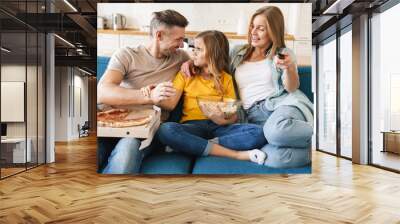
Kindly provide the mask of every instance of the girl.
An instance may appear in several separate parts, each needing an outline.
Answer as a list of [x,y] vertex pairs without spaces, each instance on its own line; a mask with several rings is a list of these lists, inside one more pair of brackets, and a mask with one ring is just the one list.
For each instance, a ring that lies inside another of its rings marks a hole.
[[234,124],[237,120],[237,114],[227,117],[220,111],[210,111],[205,108],[200,108],[197,102],[197,97],[213,97],[236,98],[232,77],[226,72],[229,65],[229,42],[223,33],[218,31],[205,31],[200,33],[195,37],[194,64],[198,71],[196,75],[187,79],[182,73],[178,73],[173,81],[173,85],[176,90],[176,95],[166,100],[161,101],[160,106],[166,109],[170,110],[174,109],[183,94],[183,115],[180,123],[171,122],[163,123],[158,131],[160,141],[164,144],[176,150],[197,156],[205,156],[209,155],[222,156],[240,160],[249,160],[259,164],[263,164],[266,154],[257,148],[267,144],[261,127],[253,124]]

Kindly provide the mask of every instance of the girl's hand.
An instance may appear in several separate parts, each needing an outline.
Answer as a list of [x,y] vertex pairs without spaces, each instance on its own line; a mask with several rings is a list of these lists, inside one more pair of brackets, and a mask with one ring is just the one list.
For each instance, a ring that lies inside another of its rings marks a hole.
[[181,71],[186,78],[189,78],[195,74],[195,69],[194,65],[193,60],[189,60],[185,62],[181,65]]
[[141,88],[140,90],[143,96],[144,95],[145,97],[149,97],[151,93],[151,89],[152,91],[156,86],[156,84],[152,84]]
[[230,122],[225,118],[227,118],[225,114],[218,106],[212,107],[212,108],[206,105],[200,105],[200,108],[205,116],[211,120],[215,123],[219,125],[224,125],[228,123]]
[[149,96],[153,103],[153,104],[157,105],[163,100],[164,100],[168,99],[176,94],[176,91],[174,87],[173,88],[173,83],[169,81],[170,82],[165,82],[155,85],[155,86],[151,91]]

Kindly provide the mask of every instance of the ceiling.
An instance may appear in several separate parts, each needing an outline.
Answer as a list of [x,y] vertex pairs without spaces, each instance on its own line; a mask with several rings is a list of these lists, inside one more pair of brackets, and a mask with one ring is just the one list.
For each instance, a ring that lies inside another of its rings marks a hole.
[[[37,45],[29,42],[38,42],[34,38],[39,33],[50,32],[59,35],[55,39],[55,45],[56,65],[61,65],[78,66],[94,74],[96,70],[96,11],[97,1],[93,0],[68,0],[69,5],[63,0],[0,0],[0,24],[2,32],[2,45],[13,50],[7,56],[6,60],[11,61],[23,60],[25,55],[29,57],[36,55]],[[20,34],[27,32],[27,35]],[[31,32],[35,34],[28,34]],[[39,48],[44,46],[40,45]],[[62,40],[66,40],[68,43]]]
[[[95,73],[96,69],[96,17],[97,3],[116,2],[222,2],[225,0],[199,0],[195,1],[179,0],[132,0],[130,1],[108,0],[2,0],[0,2],[0,23],[2,32],[3,46],[5,46],[5,42],[9,43],[8,48],[13,48],[22,50],[25,46],[25,38],[18,37],[18,33],[27,31],[50,32],[55,32],[60,38],[55,38],[56,65],[71,65],[84,67]],[[253,0],[249,1],[237,0],[232,2],[258,2],[281,3],[312,3],[312,28],[313,44],[317,43],[336,31],[337,27],[348,25],[352,20],[352,18],[368,10],[373,10],[390,0],[305,0],[301,1],[295,0]],[[33,52],[36,47],[34,43],[28,45],[28,50],[22,54]],[[32,37],[28,35],[28,43]],[[70,44],[67,43],[61,39],[67,40]]]

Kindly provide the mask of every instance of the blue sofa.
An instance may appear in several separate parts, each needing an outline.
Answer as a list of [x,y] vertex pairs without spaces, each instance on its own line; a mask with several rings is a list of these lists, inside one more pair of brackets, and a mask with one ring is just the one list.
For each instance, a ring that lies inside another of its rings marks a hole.
[[[162,149],[159,149],[146,157],[142,163],[140,173],[145,174],[284,174],[311,173],[311,164],[297,168],[287,168],[283,169],[273,168],[258,165],[252,162],[242,161],[226,158],[213,156],[203,157],[195,157],[175,152],[166,152]],[[114,138],[98,138],[98,146],[97,159],[98,171],[102,170],[106,164],[107,159],[118,140]],[[313,102],[313,95],[311,91],[311,67],[299,67],[300,83],[301,83],[300,88]],[[107,66],[109,59],[108,57],[99,57],[97,59],[97,80],[100,80]],[[172,120],[177,120],[178,113],[172,114]]]

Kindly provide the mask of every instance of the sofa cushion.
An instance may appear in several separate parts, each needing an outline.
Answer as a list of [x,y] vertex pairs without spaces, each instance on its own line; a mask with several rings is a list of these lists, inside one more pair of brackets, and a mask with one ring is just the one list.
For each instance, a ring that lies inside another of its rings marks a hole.
[[141,166],[141,173],[144,174],[190,174],[193,166],[194,160],[192,157],[179,153],[173,152],[169,153],[163,152],[158,152],[151,154],[144,159]]
[[100,80],[106,70],[107,67],[110,59],[110,57],[100,56],[98,56],[97,59],[97,83]]
[[241,161],[223,157],[210,156],[206,157],[202,157],[197,159],[194,165],[193,174],[311,174],[311,164],[303,167],[282,169],[278,168],[271,168],[251,162],[245,161]]
[[302,67],[298,67],[298,70],[300,85],[299,89],[308,97],[311,102],[313,102],[313,98],[312,85],[312,81],[311,66],[300,66]]

